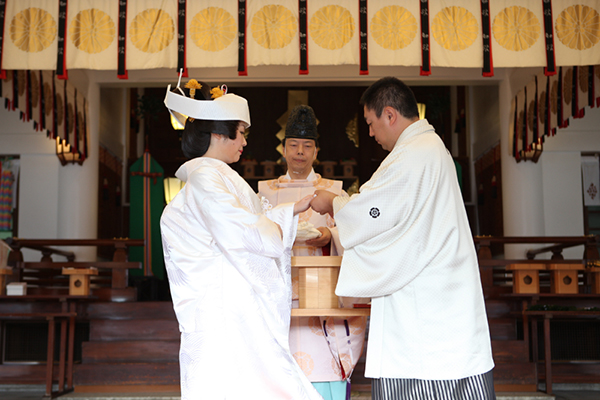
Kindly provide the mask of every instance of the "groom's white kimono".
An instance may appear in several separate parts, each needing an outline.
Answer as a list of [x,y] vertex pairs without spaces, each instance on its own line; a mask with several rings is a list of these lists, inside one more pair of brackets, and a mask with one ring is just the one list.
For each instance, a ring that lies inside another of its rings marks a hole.
[[345,251],[336,292],[340,296],[372,297],[372,305],[365,375],[372,378],[410,378],[428,380],[453,380],[486,373],[493,368],[490,338],[476,254],[452,158],[433,128],[425,119],[410,125],[400,136],[393,149],[370,179],[360,189],[360,193],[348,198],[338,197],[333,200],[334,215]]
[[[288,341],[291,306],[290,254],[295,235],[298,218],[293,216],[293,203],[271,209],[260,201],[249,185],[224,162],[200,156],[185,163],[175,175],[187,184],[164,210],[161,221],[164,254],[174,307],[181,331],[180,363],[182,400],[212,399],[321,399],[290,353]],[[281,227],[283,235],[282,241],[277,224]]]

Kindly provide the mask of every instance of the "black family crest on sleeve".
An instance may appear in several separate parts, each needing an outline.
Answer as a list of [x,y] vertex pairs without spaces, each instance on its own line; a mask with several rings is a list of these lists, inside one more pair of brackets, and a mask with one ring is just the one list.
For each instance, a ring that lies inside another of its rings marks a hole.
[[372,218],[376,218],[380,216],[380,212],[378,208],[374,207],[370,209],[369,213]]

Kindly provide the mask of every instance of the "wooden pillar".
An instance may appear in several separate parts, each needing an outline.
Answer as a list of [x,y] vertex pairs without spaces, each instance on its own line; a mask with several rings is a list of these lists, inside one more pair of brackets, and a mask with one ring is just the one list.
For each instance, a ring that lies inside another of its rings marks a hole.
[[[112,289],[123,289],[127,287],[128,270],[123,269],[113,268],[112,271]],[[117,242],[115,245],[115,250],[113,256],[113,262],[126,262],[127,260],[126,244]]]

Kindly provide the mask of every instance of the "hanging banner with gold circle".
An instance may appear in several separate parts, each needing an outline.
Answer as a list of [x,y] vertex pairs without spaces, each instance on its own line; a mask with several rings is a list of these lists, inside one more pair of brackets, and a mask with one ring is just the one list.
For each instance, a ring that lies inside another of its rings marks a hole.
[[535,76],[527,85],[525,89],[527,102],[526,107],[526,130],[527,128],[525,148],[531,152],[533,144],[538,144],[539,127],[538,118],[538,101],[537,82]]
[[548,134],[549,123],[548,96],[549,81],[548,77],[542,72],[536,75],[537,83],[537,112],[538,120],[537,118],[538,128],[538,136],[540,143],[544,142],[545,138]]
[[337,1],[329,0],[307,0],[308,16],[308,60],[310,65],[337,65],[352,64],[358,66],[360,62],[359,21],[359,5],[358,0]]
[[21,0],[19,1],[7,1],[4,28],[4,42],[2,66],[5,69],[56,69],[57,61],[58,18],[59,4],[58,0]]
[[600,107],[600,65],[594,65],[594,71],[593,75],[594,83],[594,99],[595,99],[593,107]]
[[15,94],[14,99],[15,107],[21,111],[21,117],[26,120],[27,103],[27,99],[28,77],[27,70],[15,70],[13,77],[13,85]]
[[127,11],[126,64],[128,70],[162,68],[171,68],[175,71],[177,64],[177,31],[176,27],[178,10],[176,1],[158,0],[146,0],[142,1],[129,1]]
[[479,0],[462,0],[459,5],[456,1],[442,0],[429,2],[430,28],[430,40],[431,62],[432,66],[451,67],[483,67],[483,43],[481,31],[481,13]]
[[298,33],[299,28],[298,19],[298,2],[294,0],[280,0],[276,1],[266,0],[255,0],[247,3],[247,36],[246,40],[247,50],[247,66],[268,65],[299,65],[300,59]]
[[571,0],[552,0],[552,10],[554,21],[554,37],[557,65],[561,66],[572,65],[596,65],[600,59],[600,2],[593,0],[578,0],[576,3]]
[[574,72],[575,85],[574,92],[576,93],[576,97],[574,105],[574,118],[583,118],[585,115],[585,107],[589,105],[588,97],[589,87],[589,81],[588,76],[589,70],[588,66],[576,66]]
[[495,0],[490,2],[491,30],[494,63],[495,67],[513,67],[518,65],[524,67],[539,66],[543,67],[547,65],[545,48],[543,9],[542,1]]
[[40,74],[40,70],[32,70],[28,71],[29,75],[29,87],[28,91],[29,97],[29,113],[30,117],[34,122],[34,129],[38,131],[42,129],[40,125],[41,106],[40,105],[41,101],[41,97]]
[[13,70],[5,70],[4,78],[2,79],[1,92],[2,102],[1,106],[2,106],[8,109],[12,109],[13,91],[12,81],[13,79]]
[[65,90],[65,83],[66,81],[58,79],[54,73],[53,78],[54,103],[53,112],[53,118],[52,137],[56,138],[59,137],[62,141],[67,139],[65,135],[66,131],[66,103],[65,99],[66,95]]
[[421,66],[421,61],[420,19],[419,2],[404,2],[400,5],[391,4],[389,0],[368,0],[368,41],[369,65],[388,65]]
[[559,103],[560,96],[559,81],[560,79],[558,73],[553,75],[549,76],[549,81],[547,85],[549,89],[548,98],[549,107],[548,105],[549,117],[548,115],[549,120],[548,135],[554,136],[558,127],[558,113],[560,108]]
[[559,128],[564,128],[569,126],[569,120],[572,116],[573,108],[573,67],[568,67],[564,66],[559,68],[561,76],[559,82],[560,97],[561,101],[559,115],[558,114]]
[[238,34],[238,5],[236,1],[218,2],[207,0],[187,1],[186,24],[187,28],[186,41],[186,59],[188,68],[225,67],[232,67],[237,66]]
[[72,85],[66,85],[65,90],[65,135],[64,137],[71,146],[71,152],[76,153],[77,151],[77,143],[75,135],[76,134],[75,123],[75,119],[76,115],[75,112],[76,90]]
[[69,2],[67,30],[67,38],[66,49],[67,65],[69,69],[117,70],[118,20],[119,2],[110,0],[82,0]]
[[81,155],[84,160],[87,156],[87,104],[85,100],[84,96],[78,93],[75,106],[76,106],[77,140],[77,150]]

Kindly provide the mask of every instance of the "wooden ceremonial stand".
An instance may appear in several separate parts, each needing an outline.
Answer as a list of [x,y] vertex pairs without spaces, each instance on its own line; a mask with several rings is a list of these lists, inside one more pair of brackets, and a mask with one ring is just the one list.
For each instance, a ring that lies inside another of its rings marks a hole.
[[370,308],[340,308],[338,296],[335,295],[335,289],[338,279],[342,256],[298,256],[292,258],[292,269],[297,269],[299,280],[299,308],[292,309],[292,317],[328,316],[341,317],[370,316]]

